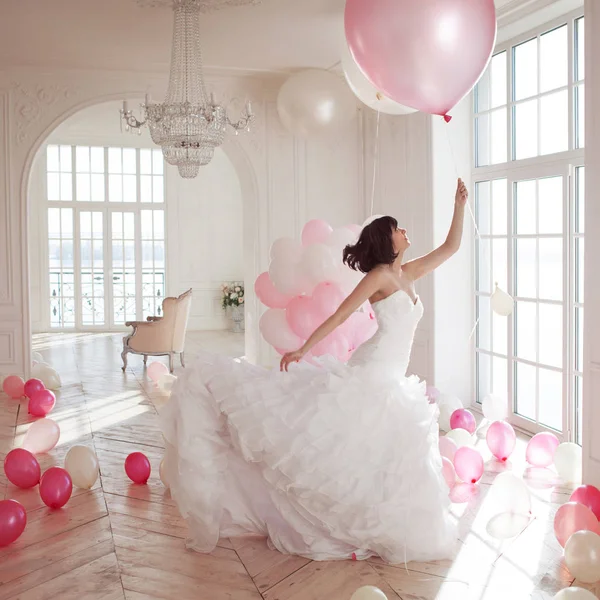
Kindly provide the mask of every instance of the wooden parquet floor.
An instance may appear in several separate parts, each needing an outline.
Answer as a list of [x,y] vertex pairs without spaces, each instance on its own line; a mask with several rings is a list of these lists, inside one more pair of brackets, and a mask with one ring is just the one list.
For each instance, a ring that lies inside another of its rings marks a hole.
[[[560,589],[574,584],[562,561],[562,552],[552,533],[553,516],[559,505],[568,500],[569,489],[560,488],[549,471],[527,470],[523,460],[525,440],[521,440],[514,461],[505,467],[526,476],[532,490],[534,521],[515,539],[499,541],[487,534],[486,496],[498,468],[489,460],[484,479],[475,492],[469,488],[455,491],[461,502],[454,505],[453,512],[460,525],[460,547],[452,561],[389,566],[376,559],[364,562],[315,562],[269,550],[263,538],[223,539],[211,555],[198,554],[185,549],[186,527],[169,495],[160,482],[158,470],[163,451],[163,441],[157,425],[157,410],[169,399],[148,381],[140,357],[131,357],[127,373],[120,372],[120,335],[65,334],[35,336],[35,349],[59,370],[64,383],[51,416],[62,427],[59,445],[47,455],[39,456],[43,469],[53,465],[63,466],[64,457],[71,444],[87,444],[97,452],[102,476],[91,491],[76,490],[65,508],[52,511],[43,505],[36,490],[18,490],[0,473],[1,496],[22,501],[28,512],[28,525],[22,537],[9,547],[0,549],[0,599],[43,600],[95,599],[262,600],[349,600],[354,590],[365,585],[378,586],[390,600],[530,600],[548,600]],[[32,420],[27,414],[26,405],[0,394],[0,459],[18,445]],[[242,340],[232,334],[191,334],[188,343],[189,360],[197,347],[239,356]],[[131,451],[142,451],[149,457],[154,471],[147,486],[132,485],[123,470],[124,459]]]

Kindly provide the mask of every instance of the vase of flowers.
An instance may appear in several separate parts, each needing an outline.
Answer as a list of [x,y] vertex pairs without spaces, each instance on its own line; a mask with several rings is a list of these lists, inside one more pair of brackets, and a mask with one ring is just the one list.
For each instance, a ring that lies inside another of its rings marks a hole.
[[228,312],[232,321],[232,331],[236,333],[240,333],[244,331],[244,287],[243,283],[237,282],[225,284],[221,285],[222,295],[222,307],[224,311]]

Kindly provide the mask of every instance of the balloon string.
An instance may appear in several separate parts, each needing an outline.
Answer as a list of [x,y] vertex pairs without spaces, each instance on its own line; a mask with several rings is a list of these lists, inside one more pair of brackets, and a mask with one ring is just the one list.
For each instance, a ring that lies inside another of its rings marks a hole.
[[377,167],[379,151],[379,141],[380,119],[381,111],[377,111],[376,131],[375,136],[374,154],[372,185],[370,207],[370,217],[374,216],[373,215],[375,190],[376,180]]

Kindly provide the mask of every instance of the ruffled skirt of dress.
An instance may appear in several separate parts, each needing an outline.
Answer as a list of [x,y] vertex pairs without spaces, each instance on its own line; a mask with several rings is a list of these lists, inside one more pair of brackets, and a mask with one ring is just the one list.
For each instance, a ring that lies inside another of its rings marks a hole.
[[387,377],[380,371],[332,362],[321,367],[300,366],[283,374],[215,355],[202,354],[193,366],[185,370],[174,386],[170,401],[161,413],[161,427],[167,443],[164,471],[174,499],[189,526],[188,546],[202,552],[212,552],[219,538],[255,533],[267,536],[273,546],[280,551],[319,560],[367,558],[376,554],[389,563],[449,558],[457,539],[456,526],[449,512],[448,488],[443,478],[435,408],[428,403],[423,385],[415,378]]

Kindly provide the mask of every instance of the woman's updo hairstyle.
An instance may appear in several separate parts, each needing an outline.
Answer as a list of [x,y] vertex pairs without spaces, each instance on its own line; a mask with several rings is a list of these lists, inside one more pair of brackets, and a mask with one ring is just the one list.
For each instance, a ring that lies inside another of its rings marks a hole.
[[398,225],[397,220],[389,216],[385,216],[376,219],[363,228],[356,244],[346,246],[343,252],[343,262],[353,270],[367,273],[380,264],[392,264],[398,255],[394,250],[392,236]]

